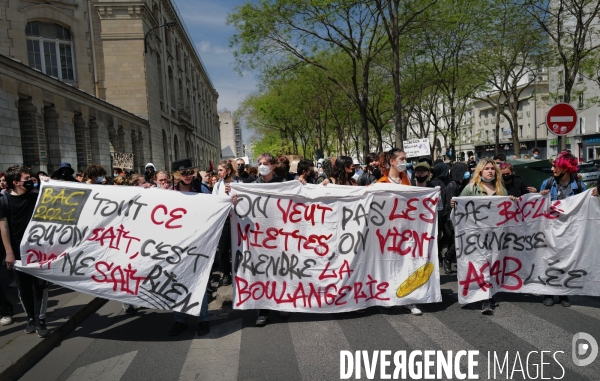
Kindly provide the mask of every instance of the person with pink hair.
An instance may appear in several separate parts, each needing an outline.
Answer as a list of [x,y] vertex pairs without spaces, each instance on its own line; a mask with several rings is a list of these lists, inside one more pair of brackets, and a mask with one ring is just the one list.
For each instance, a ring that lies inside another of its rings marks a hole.
[[[561,200],[581,193],[586,190],[585,184],[578,179],[577,174],[579,167],[577,158],[569,152],[563,150],[556,158],[553,162],[552,167],[553,176],[545,180],[540,187],[540,194],[545,195],[549,193],[552,201]],[[554,296],[550,295],[543,295],[543,304],[546,306],[553,306],[555,303]],[[571,303],[567,295],[559,296],[559,301],[563,307],[570,307]]]

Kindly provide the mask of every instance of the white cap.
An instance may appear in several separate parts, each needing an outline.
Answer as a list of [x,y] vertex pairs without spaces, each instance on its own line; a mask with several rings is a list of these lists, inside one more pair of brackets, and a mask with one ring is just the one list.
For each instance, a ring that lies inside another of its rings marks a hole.
[[149,163],[147,164],[146,164],[145,168],[152,167],[153,167],[154,171],[156,171],[156,167],[153,165],[155,164]]
[[355,157],[353,160],[353,165],[360,165],[360,163]]
[[317,160],[318,163],[321,163],[325,160],[322,158]]

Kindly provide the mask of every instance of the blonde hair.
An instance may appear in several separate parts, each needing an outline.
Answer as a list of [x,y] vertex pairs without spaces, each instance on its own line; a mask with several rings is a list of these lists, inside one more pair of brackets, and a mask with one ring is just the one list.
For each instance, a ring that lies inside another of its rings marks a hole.
[[114,185],[125,185],[126,183],[126,178],[122,176],[118,176],[114,178]]
[[481,178],[481,173],[487,164],[494,164],[495,174],[494,187],[497,196],[504,196],[508,195],[508,194],[502,183],[502,175],[499,167],[492,158],[482,158],[478,163],[473,173],[473,177],[470,184],[472,188],[475,184],[481,189],[483,189],[483,186]]

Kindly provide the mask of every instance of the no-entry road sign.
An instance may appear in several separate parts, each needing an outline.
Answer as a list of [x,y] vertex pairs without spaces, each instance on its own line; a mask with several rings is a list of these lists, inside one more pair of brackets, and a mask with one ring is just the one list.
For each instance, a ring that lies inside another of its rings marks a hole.
[[546,115],[546,124],[549,131],[556,135],[562,136],[567,134],[575,128],[578,119],[576,110],[569,104],[565,103],[559,103],[550,108]]

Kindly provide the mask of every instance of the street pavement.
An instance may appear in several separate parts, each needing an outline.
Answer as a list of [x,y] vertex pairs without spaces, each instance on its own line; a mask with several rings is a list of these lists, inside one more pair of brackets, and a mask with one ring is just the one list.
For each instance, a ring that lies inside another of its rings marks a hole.
[[[109,302],[88,319],[23,376],[21,380],[236,380],[340,380],[340,351],[369,351],[369,357],[376,350],[406,351],[421,350],[479,350],[478,365],[475,369],[480,379],[533,379],[600,380],[600,356],[590,365],[583,367],[576,366],[571,359],[573,334],[587,332],[600,342],[600,297],[572,297],[573,306],[567,309],[559,304],[549,308],[543,305],[540,296],[502,293],[495,296],[500,303],[492,317],[480,314],[480,304],[462,306],[457,303],[457,285],[455,276],[441,275],[443,302],[434,304],[422,305],[423,316],[413,316],[397,306],[390,310],[370,307],[365,313],[319,314],[292,314],[286,319],[273,312],[268,326],[255,328],[256,311],[237,311],[211,303],[211,333],[203,337],[196,336],[197,324],[195,319],[188,319],[188,329],[178,337],[170,337],[169,332],[173,322],[172,313],[143,309],[133,316],[125,315],[119,303]],[[507,351],[508,362],[502,374],[496,367],[496,377],[487,362],[488,351],[493,361],[495,353],[501,364]],[[543,371],[544,375],[540,374],[541,351],[545,351]],[[461,361],[461,369],[466,371],[466,361]],[[364,366],[360,378],[367,379]],[[375,379],[380,375],[378,368]]]

